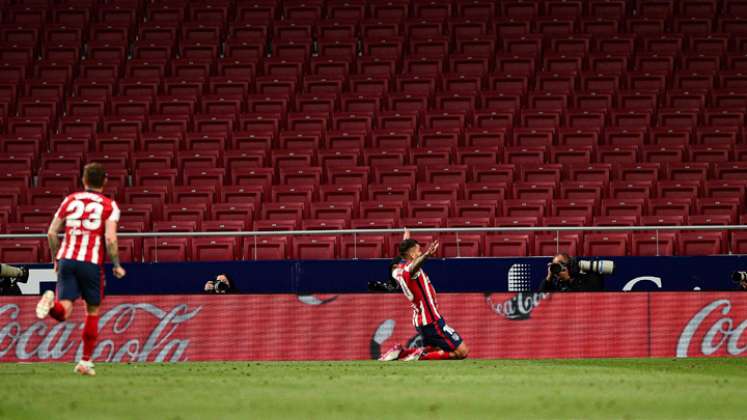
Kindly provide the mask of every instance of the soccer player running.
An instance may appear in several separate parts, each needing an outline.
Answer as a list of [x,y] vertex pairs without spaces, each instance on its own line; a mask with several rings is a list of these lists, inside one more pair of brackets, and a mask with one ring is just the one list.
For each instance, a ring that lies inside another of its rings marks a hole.
[[[77,192],[66,197],[55,214],[48,230],[48,240],[57,277],[57,297],[53,291],[46,291],[42,296],[36,308],[36,314],[39,319],[43,319],[48,315],[59,322],[63,322],[72,315],[73,301],[82,296],[87,305],[85,322],[82,334],[83,348],[82,358],[74,368],[74,372],[84,375],[95,375],[94,365],[91,359],[98,335],[99,307],[103,298],[104,284],[103,256],[105,248],[113,265],[113,273],[116,278],[123,278],[126,273],[119,261],[117,238],[117,225],[120,215],[120,211],[116,203],[102,194],[106,179],[106,174],[101,164],[92,163],[85,166],[83,176],[84,192]],[[58,234],[64,226],[64,238],[60,244]]]
[[406,360],[438,360],[463,359],[467,357],[469,351],[467,346],[457,332],[447,324],[439,312],[436,300],[436,292],[422,267],[426,260],[437,252],[439,245],[438,241],[434,241],[423,251],[420,243],[413,239],[409,238],[409,232],[405,230],[405,239],[399,244],[400,262],[392,266],[392,277],[397,280],[403,292],[410,302],[413,310],[413,324],[418,332],[422,337],[424,347],[412,349],[404,349],[399,343],[381,357],[381,361]]

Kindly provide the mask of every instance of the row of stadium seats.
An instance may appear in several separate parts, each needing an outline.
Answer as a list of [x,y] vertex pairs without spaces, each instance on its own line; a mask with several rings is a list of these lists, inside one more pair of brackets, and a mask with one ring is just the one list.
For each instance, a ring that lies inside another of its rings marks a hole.
[[322,18],[338,20],[356,20],[365,18],[384,19],[416,18],[443,19],[454,16],[483,20],[500,16],[514,18],[533,18],[537,16],[546,16],[559,18],[586,16],[617,19],[632,16],[655,18],[676,16],[701,18],[720,14],[742,16],[747,15],[747,6],[743,0],[683,0],[673,1],[639,0],[632,1],[618,0],[509,0],[498,3],[484,0],[440,0],[380,0],[368,1],[356,0],[300,1],[254,0],[233,2],[218,0],[207,2],[192,2],[181,0],[171,0],[150,4],[137,0],[119,1],[115,4],[97,4],[91,9],[92,3],[87,1],[65,1],[63,5],[39,10],[27,6],[46,2],[25,0],[4,9],[3,20],[15,23],[43,23],[47,21],[70,24],[93,20],[106,23],[122,23],[133,24],[138,17],[145,17],[147,21],[162,23],[192,21],[221,25],[233,18],[237,20],[247,19],[268,20],[281,17],[288,20],[317,21]]
[[673,2],[659,1],[641,1],[633,2],[600,0],[590,1],[508,1],[497,3],[486,1],[368,1],[300,1],[282,2],[269,0],[231,2],[227,1],[193,2],[169,0],[146,5],[139,1],[120,1],[115,4],[99,4],[91,8],[91,2],[69,1],[55,7],[31,8],[33,1],[4,8],[2,21],[17,25],[30,24],[39,27],[49,23],[66,25],[75,28],[85,27],[90,24],[131,27],[140,19],[160,25],[199,23],[224,29],[231,24],[231,18],[237,22],[260,22],[285,21],[302,22],[319,26],[336,22],[398,21],[407,19],[420,20],[456,20],[460,18],[480,22],[501,19],[512,19],[525,23],[554,19],[558,21],[583,18],[622,20],[646,20],[653,21],[726,19],[747,14],[747,8],[741,0],[714,1],[690,0]]
[[[591,223],[607,225],[614,219],[617,225],[633,225],[640,223],[684,225],[689,224],[728,225],[747,221],[738,199],[727,197],[692,200],[686,198],[644,199],[603,199],[600,203],[592,199],[550,200],[546,199],[508,200],[468,200],[453,202],[449,200],[398,200],[364,201],[359,204],[347,202],[309,202],[302,196],[288,194],[289,201],[264,203],[255,210],[254,203],[216,203],[205,199],[206,195],[199,193],[186,196],[187,202],[164,204],[158,201],[164,194],[143,194],[133,203],[125,203],[122,207],[124,222],[142,222],[145,229],[150,229],[156,221],[190,221],[199,229],[203,222],[209,220],[239,220],[245,222],[248,228],[253,221],[255,229],[280,221],[296,229],[303,221],[316,220],[386,219],[411,225],[428,222],[429,226],[438,227],[480,226],[487,227],[499,222],[503,225],[510,225],[524,218],[534,218],[524,223],[534,226],[550,226],[560,223],[571,226],[583,226]],[[59,204],[18,205],[12,213],[8,207],[0,207],[0,221],[38,226],[50,222]]]
[[[118,120],[132,123],[140,121],[144,132],[180,132],[175,125],[173,130],[165,130],[165,120],[183,121],[184,131],[231,133],[235,131],[301,131],[322,133],[337,130],[366,132],[376,128],[391,129],[465,128],[465,124],[480,128],[554,128],[601,129],[607,126],[625,128],[658,127],[676,129],[716,126],[740,128],[744,121],[743,110],[747,96],[743,87],[680,86],[693,85],[690,72],[673,77],[678,87],[661,90],[654,88],[622,87],[618,76],[601,76],[597,73],[581,75],[578,81],[553,73],[545,80],[541,74],[534,80],[539,86],[529,93],[519,91],[526,77],[496,76],[486,83],[491,87],[477,94],[486,84],[480,76],[417,77],[412,80],[395,80],[405,91],[389,91],[390,78],[381,77],[352,80],[324,78],[324,84],[341,85],[340,90],[299,93],[288,92],[245,94],[233,90],[279,88],[291,90],[296,82],[274,78],[266,84],[259,80],[242,84],[222,77],[205,93],[202,81],[179,79],[154,86],[139,85],[138,90],[151,89],[158,91],[139,95],[106,95],[117,88],[100,82],[90,85],[80,83],[73,87],[85,93],[81,97],[66,98],[64,108],[60,107],[62,99],[55,96],[68,90],[61,84],[28,82],[23,86],[30,95],[22,96],[8,88],[4,93],[2,116],[7,118],[7,134],[33,134],[17,132],[22,122],[48,125],[64,115],[55,129],[64,134],[77,135],[105,132],[117,133],[122,127],[112,124]],[[259,116],[278,123],[276,127],[256,127],[254,121]],[[484,122],[490,112],[498,112],[505,124]],[[539,117],[540,112],[553,116],[554,125],[550,126]],[[305,78],[307,89],[321,89],[313,78]],[[704,79],[709,86],[714,77],[696,74],[697,79]],[[520,85],[495,91],[500,83]],[[363,90],[342,93],[344,85]],[[463,121],[461,125],[453,124],[454,117]],[[214,93],[209,90],[228,91],[234,93]],[[722,83],[730,80],[723,74]]]
[[[332,150],[328,153],[358,153],[367,148],[369,154],[383,148],[392,148],[394,153],[406,153],[402,163],[408,162],[410,148],[479,147],[496,153],[492,163],[501,160],[518,163],[512,148],[540,147],[542,161],[550,158],[548,147],[553,146],[568,155],[567,147],[576,147],[588,154],[585,160],[595,159],[604,162],[632,163],[644,157],[654,161],[657,156],[650,156],[656,148],[684,148],[677,157],[694,161],[722,161],[742,157],[746,143],[742,131],[736,127],[662,128],[607,128],[603,130],[591,128],[528,128],[515,127],[509,130],[505,128],[471,128],[465,129],[425,128],[417,131],[413,128],[388,128],[365,131],[284,131],[205,132],[170,132],[79,135],[55,134],[48,139],[51,152],[47,159],[55,160],[60,153],[70,154],[74,160],[79,153],[99,153],[90,155],[98,159],[106,159],[106,155],[126,154],[131,159],[161,152],[171,152],[168,162],[173,162],[177,151],[206,151],[207,155],[216,153],[225,155],[247,153],[261,153],[259,164],[267,163],[272,148],[283,154],[298,148],[305,153],[317,154],[323,150]],[[47,150],[46,137],[39,132],[0,136],[0,152],[22,157],[25,154],[34,154],[32,161],[36,161],[42,149]],[[616,147],[627,152],[617,160],[609,153]],[[354,164],[361,161],[369,165],[375,164],[364,156],[346,164]],[[26,128],[36,129],[43,127],[29,124]],[[457,158],[450,161],[461,161]]]
[[[224,187],[221,183],[196,182],[183,185],[176,181],[176,175],[170,170],[139,172],[140,186],[124,187],[110,187],[105,191],[114,198],[129,203],[177,204],[181,203],[246,202],[254,204],[287,202],[317,203],[322,202],[346,202],[356,206],[363,201],[447,200],[458,206],[458,200],[472,201],[491,200],[492,207],[500,207],[503,200],[563,200],[592,200],[596,206],[603,200],[653,200],[645,206],[650,210],[666,200],[686,201],[688,209],[705,210],[718,202],[734,204],[741,212],[747,181],[710,181],[690,180],[658,181],[640,180],[603,182],[589,179],[559,181],[552,173],[537,171],[532,174],[541,179],[525,181],[501,180],[459,183],[455,180],[435,179],[416,183],[414,188],[408,183],[372,183],[333,182],[323,185],[302,182],[270,186],[270,171],[255,171],[265,182]],[[19,186],[0,188],[0,206],[33,205],[57,205],[65,196],[73,191],[72,184],[26,188]],[[212,179],[214,173],[202,174],[206,180]],[[302,172],[294,174],[300,180],[306,175]],[[340,173],[353,178],[354,171]]]
[[[699,198],[728,197],[744,200],[746,164],[735,162],[716,167],[716,176],[711,175],[708,163],[692,163],[661,165],[655,163],[624,165],[595,164],[563,166],[559,164],[538,166],[490,165],[437,165],[420,167],[413,165],[391,165],[370,167],[352,166],[265,168],[148,168],[137,170],[131,179],[126,170],[109,169],[109,183],[107,192],[120,201],[139,196],[160,196],[163,202],[187,202],[179,196],[194,196],[203,200],[268,202],[289,201],[347,201],[356,203],[362,200],[402,199],[494,199],[530,199],[673,198]],[[30,170],[7,169],[0,175],[1,205],[48,203],[78,188],[79,170],[41,170],[35,178]],[[336,198],[329,195],[344,196],[348,198]],[[33,181],[38,187],[30,187]]]
[[114,4],[97,4],[91,9],[92,2],[83,1],[67,1],[60,5],[40,9],[27,6],[46,3],[32,1],[19,2],[4,9],[2,15],[5,22],[20,24],[34,23],[39,25],[49,22],[71,25],[84,24],[90,21],[112,24],[134,24],[138,18],[144,17],[146,21],[162,24],[178,22],[196,22],[224,26],[230,19],[255,21],[278,19],[313,22],[323,19],[349,21],[355,21],[367,18],[378,19],[401,19],[405,18],[438,19],[461,17],[478,20],[484,20],[500,17],[520,19],[531,19],[541,16],[557,18],[577,18],[584,16],[600,18],[621,19],[631,15],[651,19],[676,17],[695,18],[706,18],[720,14],[726,16],[747,16],[747,5],[741,0],[690,0],[668,1],[646,0],[592,0],[588,1],[556,0],[511,0],[498,3],[484,0],[475,1],[389,0],[365,1],[360,0],[298,1],[259,0],[232,2],[221,0],[213,0],[207,3],[172,0],[146,5],[144,1],[133,0],[119,1]]
[[[272,80],[261,76],[292,76],[298,83],[301,76],[325,76],[331,79],[355,79],[354,75],[374,75],[417,74],[431,79],[440,76],[456,78],[461,74],[471,77],[529,76],[535,73],[547,79],[554,73],[571,78],[583,89],[594,89],[601,85],[592,77],[595,73],[608,86],[619,88],[736,88],[741,86],[745,64],[744,51],[747,47],[747,36],[730,41],[726,36],[716,48],[704,41],[714,41],[712,36],[680,38],[669,51],[660,51],[661,41],[674,39],[668,36],[646,39],[639,52],[636,48],[635,35],[622,35],[630,42],[627,47],[613,49],[596,37],[597,47],[590,47],[588,37],[584,43],[584,35],[570,36],[565,44],[556,39],[547,47],[541,36],[535,38],[528,49],[526,36],[504,38],[504,48],[496,48],[493,34],[456,42],[453,50],[448,39],[404,42],[401,37],[385,40],[394,52],[377,54],[375,47],[384,45],[380,39],[365,44],[374,54],[358,55],[355,49],[357,39],[326,41],[320,43],[284,41],[271,46],[280,50],[267,58],[261,47],[251,43],[257,51],[248,53],[231,44],[206,46],[201,43],[181,45],[179,49],[157,44],[134,45],[132,58],[127,57],[128,43],[119,46],[91,44],[86,53],[94,54],[81,61],[81,46],[59,46],[42,48],[40,60],[34,61],[36,47],[0,42],[0,58],[6,61],[0,74],[2,83],[27,82],[22,91],[29,95],[34,85],[46,80],[57,85],[68,85],[76,75],[87,81],[98,81],[106,85],[116,85],[115,78],[127,77],[127,82],[178,82],[178,78],[197,82],[211,77],[230,76],[238,80],[265,81]],[[253,83],[252,92],[264,93],[263,87]],[[311,54],[315,45],[322,49],[322,55]],[[349,87],[350,91],[360,92],[360,88]],[[447,83],[442,90],[453,90]],[[524,48],[513,47],[512,40]],[[608,37],[612,40],[621,39],[616,35]],[[343,53],[333,49],[345,47]],[[246,49],[247,42],[238,45]],[[209,53],[194,53],[206,49]],[[738,47],[728,48],[733,42]]]
[[[743,232],[733,232],[729,241],[725,232],[704,232],[691,232],[589,233],[583,234],[563,232],[557,234],[480,234],[474,233],[430,235],[417,235],[418,239],[426,243],[437,238],[441,243],[440,255],[444,257],[517,256],[538,255],[552,255],[559,251],[566,251],[573,255],[601,256],[648,255],[706,255],[747,252],[747,235]],[[292,237],[281,236],[236,238],[232,237],[212,238],[123,238],[119,240],[121,261],[172,262],[194,261],[292,259],[379,258],[391,257],[398,235],[321,236],[305,235]],[[49,252],[39,239],[0,240],[0,258],[7,262],[49,262]]]
[[[56,131],[71,136],[93,136],[98,133],[124,134],[126,126],[140,123],[143,135],[154,133],[184,134],[188,131],[230,137],[236,131],[257,131],[272,132],[291,131],[322,135],[329,131],[368,133],[376,129],[420,130],[437,129],[462,133],[465,128],[501,129],[518,128],[538,129],[569,128],[601,132],[604,127],[612,127],[639,130],[643,127],[684,131],[720,127],[727,132],[738,132],[744,121],[744,105],[747,101],[747,94],[742,88],[722,91],[702,89],[672,89],[662,96],[657,90],[624,90],[613,93],[598,90],[575,93],[551,92],[542,89],[525,95],[513,92],[487,91],[477,95],[466,95],[467,91],[451,90],[433,95],[428,92],[415,93],[357,92],[340,94],[324,92],[298,94],[289,105],[289,94],[263,94],[243,96],[238,94],[205,94],[199,100],[195,94],[148,96],[113,96],[110,100],[89,96],[69,99]],[[15,103],[5,101],[2,112],[7,119],[8,134],[35,134],[28,129],[18,132],[20,128],[38,126],[38,134],[50,137],[43,129],[61,114],[60,99],[47,97],[23,97]],[[466,80],[461,77],[454,81],[479,89],[482,85],[478,78]],[[254,121],[260,117],[268,120],[263,127]],[[244,113],[246,109],[268,111],[260,113]],[[167,130],[166,121],[174,121],[172,129]],[[658,101],[663,101],[662,108],[655,112]],[[444,84],[452,83],[450,79],[441,79]],[[709,100],[714,106],[705,106]],[[139,133],[128,136],[137,138]]]
[[537,19],[530,21],[507,19],[484,21],[457,18],[446,21],[439,19],[420,19],[354,22],[323,22],[316,26],[308,21],[238,22],[225,29],[218,25],[207,25],[200,23],[169,24],[143,23],[135,34],[128,25],[93,24],[81,28],[60,24],[47,24],[42,31],[13,24],[0,24],[0,41],[6,45],[4,57],[21,64],[32,64],[31,54],[41,52],[44,59],[71,62],[83,56],[96,60],[124,62],[130,52],[135,59],[155,60],[179,57],[190,59],[216,58],[220,55],[228,58],[258,60],[268,55],[291,60],[309,58],[312,54],[332,58],[352,58],[360,54],[383,57],[401,56],[407,54],[423,55],[456,53],[474,56],[488,56],[496,53],[581,52],[649,52],[676,53],[725,53],[739,51],[747,28],[743,18],[728,17],[719,19],[662,19],[630,18],[620,21],[597,19]]
[[[406,95],[403,102],[421,109],[412,109],[401,111],[385,111],[335,112],[331,118],[328,110],[307,111],[288,114],[286,118],[280,113],[260,113],[236,114],[239,104],[228,99],[216,101],[217,109],[224,109],[222,113],[188,115],[189,102],[165,102],[165,106],[185,107],[184,114],[148,114],[148,106],[136,103],[137,99],[129,98],[121,105],[146,113],[137,115],[97,116],[71,116],[61,117],[55,133],[69,137],[88,138],[91,143],[94,136],[106,133],[127,139],[138,139],[146,135],[186,137],[188,133],[200,133],[231,138],[233,133],[278,136],[281,131],[307,134],[320,136],[330,131],[355,133],[365,137],[377,129],[403,132],[412,135],[422,132],[436,131],[449,132],[458,139],[466,128],[489,130],[513,128],[535,130],[574,129],[600,133],[604,127],[634,131],[647,127],[685,132],[705,131],[719,128],[728,133],[738,133],[745,120],[743,105],[738,108],[709,108],[702,112],[697,107],[679,108],[661,108],[656,112],[643,108],[614,109],[608,112],[598,103],[595,110],[562,110],[566,96],[544,94],[534,99],[557,105],[543,108],[502,109],[466,111],[475,98],[463,98],[463,94],[446,95],[445,100],[455,99],[454,109],[425,111],[427,100]],[[11,117],[7,119],[7,137],[38,137],[45,142],[50,136],[50,121],[58,102],[33,99],[19,107],[39,109],[32,112],[49,113],[43,116]],[[650,96],[633,95],[635,100],[648,102],[656,93],[649,92]],[[518,102],[514,98],[498,95],[500,101]],[[605,102],[605,98],[592,95],[597,102]],[[101,107],[88,100],[84,106]],[[745,102],[746,95],[731,99]],[[355,98],[361,103],[367,99]]]
[[[0,161],[6,173],[16,173],[44,171],[53,172],[79,171],[86,160],[99,162],[114,170],[120,170],[133,175],[148,170],[173,168],[198,174],[213,169],[222,169],[226,178],[246,170],[275,168],[277,175],[295,170],[323,171],[329,174],[343,169],[375,171],[397,166],[411,166],[423,172],[438,171],[448,168],[466,175],[470,166],[477,165],[487,168],[493,166],[516,167],[517,173],[532,165],[543,165],[549,168],[556,167],[557,172],[571,173],[588,167],[603,168],[611,175],[614,170],[628,166],[655,164],[661,175],[676,176],[677,172],[687,169],[701,173],[702,178],[724,179],[744,169],[744,161],[747,156],[747,146],[713,145],[658,145],[564,146],[544,145],[522,146],[475,146],[453,147],[448,145],[449,136],[442,136],[443,146],[354,148],[314,150],[315,136],[298,136],[286,140],[305,142],[309,148],[235,150],[202,149],[173,151],[167,150],[132,152],[123,151],[101,152],[70,151],[44,154],[40,159],[31,152],[0,153]],[[542,132],[526,133],[525,141],[539,143],[549,136]],[[219,145],[215,138],[209,138],[205,143]]]

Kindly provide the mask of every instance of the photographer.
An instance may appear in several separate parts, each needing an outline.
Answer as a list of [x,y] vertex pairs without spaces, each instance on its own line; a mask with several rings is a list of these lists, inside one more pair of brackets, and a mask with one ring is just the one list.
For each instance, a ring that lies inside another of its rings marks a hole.
[[0,295],[21,295],[22,293],[17,283],[27,283],[29,276],[29,272],[27,268],[22,268],[0,263]]
[[211,293],[222,294],[231,293],[235,292],[232,282],[225,272],[221,274],[217,275],[215,280],[211,280],[207,282],[204,287],[204,291],[207,293]]
[[564,292],[568,291],[577,292],[604,291],[604,286],[603,275],[612,273],[613,269],[613,265],[611,261],[595,261],[579,260],[564,253],[562,254],[557,254],[548,265],[548,272],[546,277],[542,282],[540,286],[540,292]]

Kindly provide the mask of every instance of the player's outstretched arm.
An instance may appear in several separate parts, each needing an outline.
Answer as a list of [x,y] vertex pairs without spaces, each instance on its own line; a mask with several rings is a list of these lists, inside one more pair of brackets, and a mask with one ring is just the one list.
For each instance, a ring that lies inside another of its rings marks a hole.
[[107,220],[105,226],[105,240],[108,253],[113,266],[113,273],[116,278],[121,278],[126,275],[126,271],[121,267],[118,252],[117,227],[117,222],[112,220]]
[[439,246],[438,240],[431,242],[426,250],[422,255],[417,258],[412,262],[410,270],[411,273],[416,273],[421,268],[424,263],[431,255],[435,255]]

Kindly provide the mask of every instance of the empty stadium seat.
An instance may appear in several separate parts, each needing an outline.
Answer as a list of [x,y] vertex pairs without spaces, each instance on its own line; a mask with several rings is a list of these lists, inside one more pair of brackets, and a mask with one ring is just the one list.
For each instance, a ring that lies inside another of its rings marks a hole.
[[36,239],[19,239],[15,240],[9,239],[0,241],[0,257],[4,262],[22,264],[45,262],[41,241]]
[[512,256],[519,257],[530,255],[532,249],[530,235],[525,233],[512,233],[506,234],[487,235],[485,242],[485,255],[496,257],[508,257]]
[[581,244],[582,235],[575,233],[561,232],[557,234],[538,234],[534,235],[533,251],[534,255],[551,256],[560,253],[566,253],[572,256],[579,255],[579,247]]
[[747,254],[747,234],[743,231],[735,231],[731,233],[731,245],[730,243],[731,252],[735,254]]
[[293,253],[292,255],[294,259],[332,259],[336,258],[339,238],[333,236],[298,236],[293,238]]
[[190,261],[190,239],[186,238],[178,238],[170,237],[168,238],[146,238],[143,242],[144,253],[143,258],[145,262],[181,262]]
[[439,235],[440,253],[445,257],[478,257],[483,255],[483,245],[484,239],[483,235],[467,233],[459,233],[457,234],[443,234]]
[[190,253],[193,261],[232,261],[237,258],[240,246],[239,238],[229,237],[212,237],[210,238],[192,238],[191,243],[191,249]]
[[701,231],[696,232],[681,232],[678,236],[677,250],[679,255],[714,255],[724,253],[727,246],[725,242],[726,237],[725,232]]
[[364,259],[388,257],[388,244],[387,237],[382,235],[344,235],[341,239],[340,243],[341,247],[341,257],[348,259]]
[[624,256],[628,254],[629,241],[629,233],[624,233],[607,232],[603,233],[586,233],[584,236],[583,255],[594,256]]
[[660,232],[656,233],[640,232],[636,232],[632,234],[631,249],[631,255],[644,256],[664,256],[675,255],[675,247],[677,243],[676,233],[672,232]]

